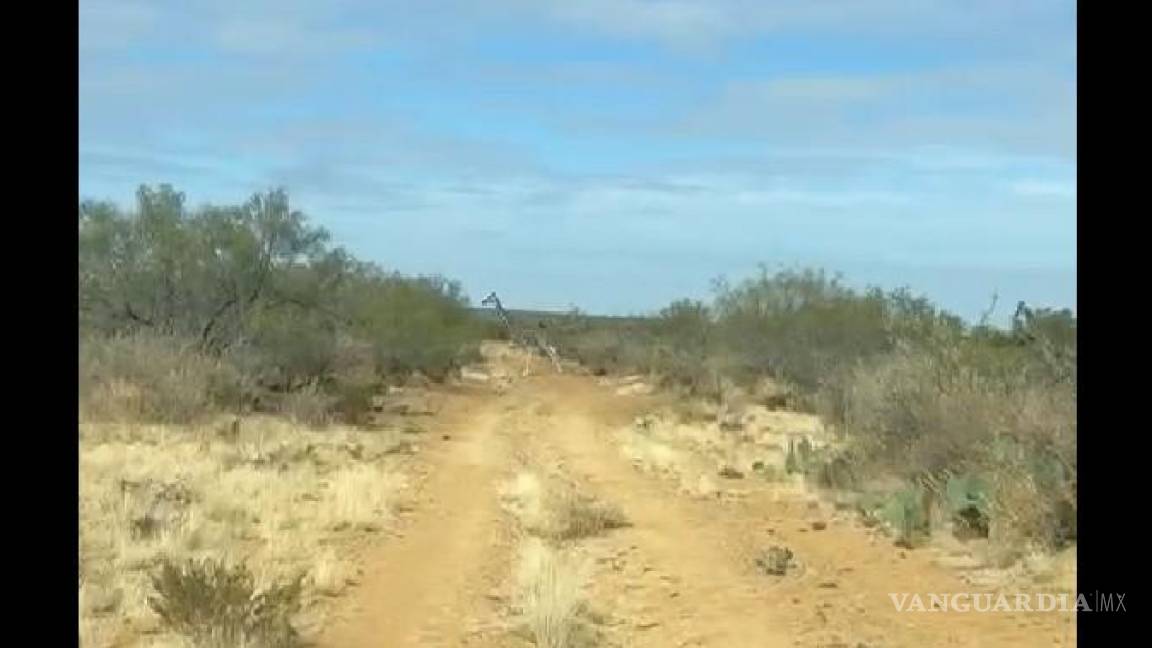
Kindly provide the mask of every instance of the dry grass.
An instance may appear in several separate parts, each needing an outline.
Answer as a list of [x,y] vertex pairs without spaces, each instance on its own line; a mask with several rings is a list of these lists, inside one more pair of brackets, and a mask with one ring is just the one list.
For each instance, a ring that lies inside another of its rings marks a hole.
[[502,495],[506,507],[515,515],[524,534],[517,569],[515,606],[525,629],[536,645],[545,648],[574,648],[595,645],[595,631],[584,590],[591,564],[577,541],[629,524],[619,509],[580,492],[577,486],[557,476],[544,479],[527,472],[518,475],[505,488]]
[[[1035,365],[977,367],[959,348],[945,347],[933,350],[906,350],[854,368],[835,392],[836,407],[854,450],[852,472],[861,476],[893,475],[921,485],[928,483],[934,494],[934,507],[953,506],[945,488],[950,478],[979,478],[978,499],[988,541],[985,550],[989,561],[1004,568],[1034,551],[1053,552],[1075,542],[1076,476],[1076,410],[1075,381],[1046,378]],[[932,532],[957,528],[952,510],[939,520],[932,518]]]
[[581,492],[576,485],[554,478],[544,481],[530,473],[521,473],[504,491],[505,500],[518,516],[522,527],[529,534],[554,543],[576,540],[596,536],[613,529],[629,526],[627,518],[618,507]]
[[324,427],[333,422],[333,412],[337,399],[327,394],[313,383],[283,396],[278,404],[279,413],[299,425],[313,427]]
[[80,345],[79,403],[82,421],[146,421],[184,423],[200,420],[221,409],[222,405],[235,405],[243,382],[242,377],[232,364],[194,352],[192,343],[187,340],[142,334],[129,336],[83,339]]
[[542,648],[573,648],[587,644],[586,601],[583,592],[589,565],[575,550],[553,547],[537,538],[529,538],[522,544],[517,576],[518,593],[517,604],[536,645]]
[[735,495],[755,482],[773,482],[780,492],[788,491],[788,481],[798,488],[802,486],[800,475],[788,475],[786,468],[789,444],[806,440],[815,449],[835,442],[816,416],[788,411],[772,411],[763,406],[749,404],[742,407],[739,416],[721,417],[715,408],[705,417],[694,413],[708,411],[701,400],[683,400],[663,411],[641,417],[618,433],[621,451],[638,469],[660,475],[678,483],[682,494],[712,499],[723,492]]
[[104,646],[126,641],[131,645],[178,645],[179,637],[160,634],[157,616],[148,608],[149,578],[162,559],[211,558],[247,561],[261,587],[306,571],[303,622],[307,625],[320,620],[322,597],[342,592],[355,566],[340,560],[348,544],[387,524],[392,506],[405,487],[395,454],[388,454],[402,438],[401,432],[363,432],[334,428],[321,433],[300,428],[280,419],[245,419],[237,441],[218,438],[219,426],[82,425],[80,450],[81,630],[85,646]]
[[609,530],[628,526],[628,520],[618,507],[581,493],[569,486],[560,488],[551,492],[544,505],[547,514],[535,531],[543,537],[556,541],[574,540],[597,536]]

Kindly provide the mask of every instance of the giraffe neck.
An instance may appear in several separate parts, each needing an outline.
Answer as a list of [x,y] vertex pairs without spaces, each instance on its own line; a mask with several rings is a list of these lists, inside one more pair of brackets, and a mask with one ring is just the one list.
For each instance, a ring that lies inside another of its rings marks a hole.
[[495,306],[498,315],[508,328],[512,327],[511,319],[507,311],[503,307],[499,301],[496,301]]
[[502,305],[498,297],[493,294],[492,299],[495,310],[508,331],[510,335],[514,335],[514,328],[509,315]]

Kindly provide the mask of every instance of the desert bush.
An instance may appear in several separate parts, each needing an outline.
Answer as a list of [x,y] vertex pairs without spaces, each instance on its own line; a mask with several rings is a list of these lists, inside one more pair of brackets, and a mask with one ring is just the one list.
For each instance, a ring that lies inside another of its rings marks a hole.
[[[1070,311],[1019,307],[1010,329],[970,325],[906,290],[852,289],[839,277],[812,270],[786,270],[770,273],[762,267],[760,273],[733,286],[718,280],[711,305],[682,299],[652,317],[620,321],[587,317],[568,327],[562,336],[565,353],[605,372],[649,372],[658,375],[661,385],[697,398],[721,399],[730,387],[753,394],[764,380],[790,385],[789,406],[814,410],[845,437],[844,447],[809,458],[789,453],[790,470],[804,473],[825,486],[852,489],[877,476],[903,476],[908,489],[926,491],[934,500],[948,500],[948,486],[965,474],[989,486],[979,500],[948,507],[952,521],[1002,539],[1004,545],[1038,544],[1053,548],[1075,537],[1076,357],[1076,320]],[[925,515],[900,506],[901,521]]]
[[746,372],[785,376],[805,388],[812,389],[818,386],[822,377],[837,363],[886,350],[888,344],[883,294],[875,293],[861,296],[841,284],[838,277],[828,277],[821,271],[782,271],[770,276],[763,268],[759,276],[746,280],[734,287],[720,282],[717,287],[716,303],[719,331],[723,346],[738,353]]
[[240,397],[242,378],[233,366],[223,359],[212,357],[196,352],[193,340],[140,332],[109,337],[89,336],[80,339],[79,396],[81,413],[87,420],[136,420],[177,423],[190,422],[235,404]]
[[760,570],[769,575],[776,576],[783,576],[787,574],[789,570],[796,566],[794,554],[790,549],[784,546],[774,545],[760,553],[755,560],[755,564]]
[[313,427],[324,427],[330,423],[337,398],[326,393],[316,383],[311,383],[279,397],[278,412],[297,424]]
[[959,320],[934,308],[926,299],[901,290],[886,293],[876,288],[861,292],[845,286],[840,277],[813,270],[783,270],[772,274],[762,267],[759,275],[733,286],[717,280],[712,305],[690,300],[676,301],[653,317],[624,319],[585,318],[582,326],[569,326],[559,337],[564,354],[609,372],[651,372],[659,375],[666,386],[681,388],[696,396],[716,396],[723,377],[749,389],[766,376],[793,385],[810,398],[824,388],[830,377],[859,361],[893,351],[896,339],[919,339],[940,328],[960,330]]
[[374,381],[361,382],[337,379],[330,384],[326,391],[326,399],[330,412],[330,416],[337,418],[347,424],[354,425],[364,425],[370,422],[372,414],[373,398],[378,392],[378,383]]
[[618,507],[582,492],[578,485],[555,477],[543,481],[532,473],[522,473],[508,487],[505,497],[512,506],[524,530],[531,535],[552,543],[559,543],[596,536],[609,530],[629,526],[629,520]]
[[324,316],[294,307],[284,311],[266,310],[255,313],[251,319],[250,347],[254,362],[252,368],[265,386],[280,391],[288,392],[314,383],[317,379],[331,374],[335,368],[338,351],[338,337],[335,325]]
[[348,282],[345,293],[339,296],[341,307],[351,315],[353,335],[372,342],[377,366],[385,374],[407,374],[418,371],[434,379],[442,379],[458,366],[477,357],[479,341],[485,328],[470,314],[458,283],[434,276],[410,278],[395,274],[389,274],[371,266],[363,265],[358,271],[356,277]]
[[298,635],[292,624],[292,616],[299,611],[303,576],[260,590],[256,588],[254,576],[244,564],[229,566],[218,560],[207,559],[179,564],[165,559],[151,581],[156,594],[149,599],[149,605],[160,618],[165,627],[189,638],[198,646],[210,648],[233,648],[237,646],[249,646],[253,648],[288,648],[299,645]]
[[1006,436],[997,439],[988,449],[984,462],[990,483],[988,504],[990,524],[990,536],[1003,550],[1023,552],[1029,549],[1054,550],[1062,548],[1076,540],[1076,462],[1074,447],[1071,452],[1048,440],[1034,438],[1022,442],[1018,437]]
[[140,187],[135,212],[125,212],[110,203],[84,202],[79,209],[79,266],[82,398],[94,416],[187,420],[219,406],[222,401],[273,411],[287,408],[316,421],[324,418],[320,405],[349,420],[363,419],[366,391],[390,378],[416,372],[439,380],[478,357],[478,343],[491,329],[473,316],[458,283],[439,277],[407,277],[358,261],[341,248],[328,248],[328,232],[310,225],[303,214],[290,208],[286,191],[260,193],[241,205],[186,208],[184,195],[164,184],[158,188]]
[[629,522],[621,510],[613,505],[569,489],[563,489],[558,492],[550,493],[544,504],[546,513],[545,524],[538,531],[551,540],[571,540],[597,536],[609,530],[628,526]]
[[936,500],[949,504],[948,486],[960,475],[970,475],[988,486],[978,501],[965,506],[952,505],[951,515],[976,516],[965,524],[990,525],[992,539],[1005,550],[1023,549],[1027,544],[1056,549],[1075,537],[1076,426],[1075,385],[1071,382],[1037,381],[1035,367],[1026,362],[1009,371],[1000,362],[974,361],[970,347],[945,346],[941,347],[908,347],[856,367],[840,390],[842,424],[851,441],[867,450],[858,454],[854,470],[864,474],[897,474],[912,484],[933,489]]
[[655,338],[649,331],[650,323],[645,321],[633,322],[623,322],[607,318],[595,319],[581,317],[579,321],[554,329],[549,338],[557,347],[561,355],[581,363],[595,374],[646,373],[652,370],[656,353]]

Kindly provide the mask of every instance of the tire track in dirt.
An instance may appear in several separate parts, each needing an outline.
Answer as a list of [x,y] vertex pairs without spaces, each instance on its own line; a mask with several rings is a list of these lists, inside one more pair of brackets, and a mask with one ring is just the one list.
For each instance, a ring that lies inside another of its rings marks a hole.
[[466,396],[448,406],[454,410],[434,433],[450,437],[429,452],[426,461],[427,479],[421,487],[414,511],[400,524],[396,534],[366,556],[362,583],[342,606],[343,611],[316,642],[318,646],[337,648],[386,648],[406,646],[457,646],[465,644],[467,635],[476,629],[476,621],[491,617],[498,605],[485,595],[509,568],[507,527],[494,495],[509,455],[500,431],[504,416],[502,401],[486,394]]
[[594,608],[608,612],[607,643],[611,645],[660,648],[687,646],[792,646],[775,616],[766,607],[754,574],[724,557],[734,549],[721,529],[687,513],[684,502],[666,490],[665,484],[637,473],[622,457],[609,430],[629,422],[641,409],[643,401],[615,397],[584,380],[558,378],[525,387],[554,414],[537,442],[593,494],[622,508],[633,526],[589,543],[598,567],[589,596]]

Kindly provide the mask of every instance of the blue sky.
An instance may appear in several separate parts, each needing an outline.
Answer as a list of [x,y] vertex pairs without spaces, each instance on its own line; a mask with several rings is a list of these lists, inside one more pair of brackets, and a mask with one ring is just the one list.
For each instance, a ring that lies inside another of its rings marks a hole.
[[186,192],[191,202],[239,202],[255,191],[284,185],[295,203],[357,255],[409,273],[440,273],[459,279],[474,298],[497,290],[509,306],[625,313],[651,311],[680,296],[707,297],[713,277],[739,278],[756,272],[758,264],[819,266],[844,273],[852,283],[911,287],[965,317],[975,318],[997,290],[1004,322],[1016,300],[1076,307],[1076,4],[1059,0],[818,0],[502,0],[350,1],[80,0],[80,196],[130,203],[137,184],[168,182]]

